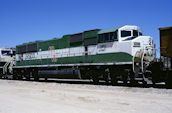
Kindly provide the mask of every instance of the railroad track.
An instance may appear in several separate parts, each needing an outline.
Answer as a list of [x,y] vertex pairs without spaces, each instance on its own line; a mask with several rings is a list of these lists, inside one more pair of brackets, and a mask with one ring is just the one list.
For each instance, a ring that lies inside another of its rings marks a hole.
[[[46,80],[44,78],[40,78],[37,82],[42,82],[53,83],[68,84],[77,84],[90,85],[94,85],[92,80],[88,80],[72,79],[52,79],[50,78]],[[147,88],[166,88],[165,85],[165,83],[161,82],[163,83],[155,84],[156,85],[151,84],[147,84],[146,86],[141,83],[140,83],[133,85],[129,83],[125,84],[122,83],[124,82],[118,81],[116,85],[115,86],[131,87]],[[103,82],[105,81],[100,81],[98,85],[108,86],[112,86],[110,82],[109,80],[109,83]],[[32,78],[29,80],[24,79],[20,80],[17,81],[27,81],[34,82],[36,81]],[[4,79],[3,77],[2,79]]]

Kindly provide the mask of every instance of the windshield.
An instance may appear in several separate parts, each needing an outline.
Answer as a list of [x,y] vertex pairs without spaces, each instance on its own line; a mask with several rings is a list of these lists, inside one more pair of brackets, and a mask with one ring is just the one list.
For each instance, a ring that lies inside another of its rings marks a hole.
[[128,30],[122,30],[121,33],[121,38],[123,38],[125,40],[131,40],[139,36],[142,36],[142,33],[137,30],[128,31],[130,30],[126,31]]
[[126,37],[131,36],[131,31],[121,31],[121,37]]
[[12,54],[11,51],[7,50],[2,50],[1,53],[3,55],[11,55]]
[[138,30],[133,30],[132,32],[130,31],[121,31],[121,37],[123,38],[124,37],[128,37],[128,38],[124,40],[131,40],[139,36],[139,34]]

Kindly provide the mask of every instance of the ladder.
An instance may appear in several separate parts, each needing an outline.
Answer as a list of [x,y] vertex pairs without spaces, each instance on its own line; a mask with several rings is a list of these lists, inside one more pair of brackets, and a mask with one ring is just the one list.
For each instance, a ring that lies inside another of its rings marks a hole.
[[149,66],[149,62],[144,61],[145,54],[147,49],[149,48],[149,49],[153,47],[148,46],[144,46],[143,49],[142,48],[139,52],[138,50],[133,57],[132,61],[133,63],[132,64],[133,68],[133,72],[135,72],[135,58],[139,56],[141,65],[141,73],[139,73],[143,75],[141,76],[144,78],[142,78],[146,83],[151,84],[152,84],[152,81],[148,80],[148,78],[146,78],[144,74],[145,72],[144,67],[147,66],[145,67]]

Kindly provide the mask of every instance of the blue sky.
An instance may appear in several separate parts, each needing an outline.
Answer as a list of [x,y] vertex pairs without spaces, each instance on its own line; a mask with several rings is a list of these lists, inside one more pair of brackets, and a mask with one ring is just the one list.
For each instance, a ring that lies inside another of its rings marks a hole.
[[163,27],[172,26],[172,0],[0,0],[0,47],[14,47],[19,44],[32,41],[39,40],[46,40],[51,39],[55,37],[60,37],[65,34],[71,34],[81,32],[87,30],[98,28],[109,28],[126,25],[135,25],[139,26],[142,30],[144,35],[148,35],[153,37],[157,45],[158,53],[159,55],[159,33],[158,28]]

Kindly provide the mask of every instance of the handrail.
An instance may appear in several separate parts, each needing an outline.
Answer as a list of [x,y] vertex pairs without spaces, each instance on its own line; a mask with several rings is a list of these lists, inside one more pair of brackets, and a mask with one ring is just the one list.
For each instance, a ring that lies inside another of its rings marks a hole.
[[10,61],[9,70],[9,71],[12,75],[13,71],[13,68],[12,68],[15,64],[15,63],[14,59]]
[[5,74],[7,72],[7,68],[10,62],[6,62],[4,66],[3,67],[3,74]]
[[144,72],[143,67],[143,61],[145,52],[145,48],[147,47],[144,47],[141,59],[141,68],[142,72]]
[[[8,71],[9,68],[9,71],[11,74],[13,70],[12,69],[13,65],[15,65],[15,57],[13,57],[8,63],[7,61],[3,67],[3,74],[6,74]],[[10,67],[8,67],[8,66],[9,66]]]
[[[137,51],[133,57],[132,60],[132,62],[133,66],[132,64],[133,68],[133,73],[135,70],[135,66],[134,68],[135,64],[134,66],[135,58],[136,54],[140,53],[142,51]],[[142,50],[142,49],[141,48],[141,50]]]
[[135,54],[132,59],[132,62],[133,66],[132,64],[133,68],[133,73],[135,71],[134,66],[134,64]]
[[143,73],[144,71],[144,62],[145,50],[149,48],[153,49],[152,46],[145,46],[141,49],[139,50],[141,51],[137,51],[133,57],[132,61],[133,59],[132,63],[133,62],[133,73],[135,69],[134,68],[135,68],[134,65],[134,61],[137,53],[140,52],[141,54],[141,69]]

